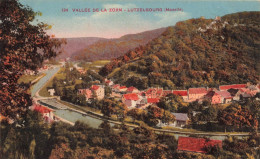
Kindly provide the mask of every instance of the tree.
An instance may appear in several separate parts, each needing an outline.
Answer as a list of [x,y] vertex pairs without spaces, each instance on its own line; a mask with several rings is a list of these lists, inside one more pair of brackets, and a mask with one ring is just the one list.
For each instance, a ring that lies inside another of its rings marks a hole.
[[60,47],[61,43],[59,40],[52,38],[46,34],[46,30],[52,27],[48,25],[43,23],[36,24],[38,25],[33,25],[32,22],[35,18],[36,14],[31,8],[24,6],[16,0],[0,0],[0,46],[1,50],[0,55],[1,59],[0,60],[0,103],[1,107],[0,109],[0,113],[9,118],[15,119],[19,118],[25,114],[27,109],[32,103],[30,96],[26,91],[19,87],[17,83],[18,79],[22,75],[23,71],[27,69],[35,70],[42,65],[43,60],[56,56],[57,52],[57,48]]
[[101,107],[101,111],[104,115],[105,116],[109,117],[113,114],[114,114],[118,117],[116,118],[124,119],[125,115],[126,115],[127,109],[126,105],[120,102],[113,99],[105,99],[101,101],[102,105]]
[[209,107],[202,111],[201,115],[200,113],[201,119],[202,121],[206,121],[210,122],[211,121],[215,121],[217,117],[218,110],[212,106],[209,106]]
[[226,125],[234,126],[239,128],[243,127],[247,127],[255,129],[259,128],[258,127],[258,122],[255,116],[246,108],[236,104],[237,105],[231,105],[226,108],[219,113],[218,115],[218,119],[221,124]]
[[134,124],[136,119],[139,120],[143,121],[145,119],[143,118],[144,116],[145,111],[141,109],[135,108],[130,110],[127,112],[127,116],[128,115],[132,117],[134,121],[133,120]]

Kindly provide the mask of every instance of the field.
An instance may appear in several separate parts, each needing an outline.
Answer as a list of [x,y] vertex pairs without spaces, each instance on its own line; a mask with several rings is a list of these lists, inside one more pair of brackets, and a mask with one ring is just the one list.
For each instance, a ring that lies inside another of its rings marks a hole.
[[86,69],[89,69],[97,71],[96,72],[102,67],[111,61],[107,60],[98,60],[100,61],[88,62],[81,62],[78,66],[82,67]]
[[24,83],[29,83],[41,76],[43,75],[41,74],[37,75],[23,75],[19,78],[18,82],[19,84],[23,82]]

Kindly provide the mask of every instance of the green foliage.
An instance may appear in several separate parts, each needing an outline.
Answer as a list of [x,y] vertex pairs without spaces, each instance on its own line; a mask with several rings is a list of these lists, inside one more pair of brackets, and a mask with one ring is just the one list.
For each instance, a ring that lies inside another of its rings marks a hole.
[[46,59],[53,57],[55,57],[57,53],[56,49],[60,47],[61,43],[58,39],[51,38],[50,36],[46,34],[46,29],[48,29],[48,24],[40,23],[36,24],[32,22],[37,18],[35,13],[30,7],[22,5],[19,1],[15,0],[0,0],[0,46],[1,50],[0,55],[1,58],[0,63],[0,102],[1,108],[0,113],[5,116],[12,119],[16,120],[22,116],[25,116],[26,111],[32,103],[30,96],[26,91],[27,91],[19,86],[18,81],[25,69],[34,70],[42,66],[42,62]]
[[[249,81],[255,83],[259,78],[259,71],[260,67],[259,62],[259,43],[260,39],[258,23],[259,12],[247,12],[228,15],[223,17],[222,21],[218,21],[211,25],[212,29],[208,29],[204,32],[197,31],[200,27],[204,29],[214,21],[210,19],[192,19],[177,23],[175,27],[170,27],[160,36],[152,41],[144,47],[140,47],[126,53],[125,55],[114,60],[101,69],[100,74],[105,75],[109,74],[116,68],[121,68],[109,76],[121,84],[130,84],[136,87],[141,88],[138,77],[132,76],[130,74],[139,75],[144,78],[145,76],[148,80],[141,84],[145,87],[163,86],[166,89],[184,89],[189,87],[206,86],[215,87],[221,84],[245,83]],[[238,25],[234,26],[235,20]],[[230,23],[226,25],[225,21]]]
[[246,108],[242,106],[237,104],[234,104],[229,106],[223,110],[219,112],[218,117],[219,123],[225,125],[231,125],[239,128],[244,127],[246,127],[257,130],[256,129],[258,128],[258,121],[254,115]]
[[99,129],[92,128],[81,122],[76,122],[74,126],[59,122],[48,125],[42,121],[42,117],[40,114],[29,111],[25,121],[20,121],[18,126],[14,124],[10,125],[2,122],[0,126],[1,130],[0,154],[2,158],[28,158],[32,159],[37,158],[155,158],[167,158],[171,159],[180,158],[211,158],[213,159],[217,157],[222,158],[231,158],[235,156],[240,156],[240,158],[245,158],[248,156],[256,156],[258,152],[253,148],[259,146],[259,137],[257,134],[253,134],[247,139],[227,138],[223,143],[223,150],[213,147],[208,147],[207,152],[209,154],[201,154],[189,152],[177,152],[177,140],[172,136],[164,134],[159,134],[155,133],[150,129],[144,126],[137,127],[133,129],[129,129],[123,122],[115,132],[111,127],[109,123],[105,120],[99,127]]

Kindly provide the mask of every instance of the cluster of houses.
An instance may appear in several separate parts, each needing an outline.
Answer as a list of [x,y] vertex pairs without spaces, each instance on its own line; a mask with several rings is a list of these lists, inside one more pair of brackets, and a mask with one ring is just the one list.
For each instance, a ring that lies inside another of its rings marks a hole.
[[[161,97],[167,96],[169,94],[174,94],[182,97],[184,102],[192,102],[196,101],[201,102],[207,100],[211,102],[211,104],[224,104],[229,103],[234,101],[238,101],[247,98],[254,97],[260,90],[258,84],[257,86],[248,84],[241,84],[227,85],[219,86],[219,88],[203,88],[205,87],[197,88],[190,88],[187,90],[163,90],[163,88],[149,88],[146,90],[139,90],[134,87],[130,87],[122,86],[118,84],[114,84],[113,81],[105,79],[105,85],[100,85],[93,85],[89,88],[85,89],[78,89],[78,94],[85,95],[87,101],[94,98],[101,99],[105,98],[105,89],[104,91],[105,86],[109,86],[112,91],[111,97],[117,98],[117,99],[122,101],[129,109],[137,108],[144,109],[151,105],[158,103]],[[183,127],[188,123],[189,119],[187,114],[179,113],[175,113],[176,121],[173,125],[175,127]]]
[[38,71],[34,71],[29,69],[24,70],[24,75],[35,75],[36,73],[40,73],[48,70],[52,68],[53,67],[49,65],[45,65],[40,68],[36,70]]
[[[136,89],[138,88],[132,87],[120,86],[119,84],[115,84],[109,80],[105,80],[105,84],[111,88],[112,92],[111,96],[116,98],[120,98],[123,103],[127,105],[129,109],[136,108],[141,108],[143,109],[152,104],[158,103],[161,97],[167,96],[169,94],[174,94],[182,97],[184,102],[192,102],[196,101],[201,102],[204,100],[207,100],[211,102],[211,104],[224,104],[229,103],[234,101],[238,101],[247,98],[254,97],[260,90],[259,85],[242,84],[226,85],[219,86],[219,88],[207,88],[203,87],[199,88],[190,88],[187,90],[163,90],[163,88],[149,88],[143,91]],[[79,89],[78,94],[86,95],[86,100],[93,98],[93,94],[95,94],[97,99],[103,99],[105,93],[104,89],[105,85],[94,85],[90,88],[84,89]]]

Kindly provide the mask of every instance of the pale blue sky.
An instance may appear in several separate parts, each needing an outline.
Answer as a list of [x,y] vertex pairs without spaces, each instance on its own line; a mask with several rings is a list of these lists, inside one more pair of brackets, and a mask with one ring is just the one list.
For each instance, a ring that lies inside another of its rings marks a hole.
[[[126,34],[135,33],[175,25],[176,22],[192,18],[197,18],[201,16],[208,18],[213,18],[217,16],[221,16],[232,13],[244,11],[260,11],[260,1],[238,1],[234,0],[224,1],[219,1],[175,0],[166,0],[162,1],[150,0],[140,0],[136,1],[134,0],[130,1],[124,0],[117,1],[103,0],[54,0],[19,0],[22,4],[30,6],[35,11],[39,11],[43,13],[42,17],[38,17],[39,20],[52,25],[52,29],[47,33],[51,34],[55,34],[56,37],[95,37],[116,38]],[[122,12],[114,13],[104,12],[92,13],[93,8],[124,8],[122,9],[133,8],[182,8],[184,12],[134,12],[136,13]],[[89,13],[76,13],[71,9],[84,9],[89,7],[92,11]],[[61,12],[62,8],[68,8],[69,12]]]

